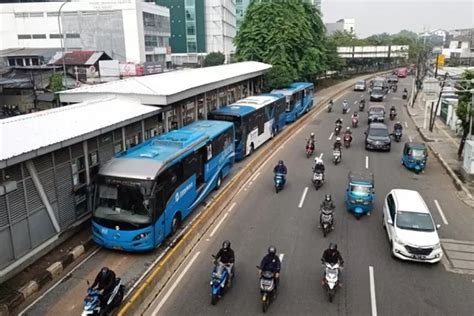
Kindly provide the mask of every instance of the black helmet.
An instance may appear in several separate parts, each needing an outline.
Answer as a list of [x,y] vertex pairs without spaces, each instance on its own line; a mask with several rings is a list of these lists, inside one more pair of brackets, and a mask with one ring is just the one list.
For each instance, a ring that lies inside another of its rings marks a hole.
[[276,253],[276,247],[272,246],[271,245],[268,249],[268,254],[272,254],[275,255]]
[[327,201],[331,201],[332,197],[331,198],[331,194],[326,194],[325,197],[326,202]]
[[283,165],[283,160],[279,160],[278,164],[281,165]]
[[337,250],[337,245],[338,244],[334,243],[331,242],[329,246],[329,249],[335,251],[333,250]]
[[105,267],[104,266],[101,270],[101,277],[105,277],[109,272],[109,268]]
[[229,249],[231,245],[230,241],[229,240],[225,240],[222,245],[222,248],[225,249]]

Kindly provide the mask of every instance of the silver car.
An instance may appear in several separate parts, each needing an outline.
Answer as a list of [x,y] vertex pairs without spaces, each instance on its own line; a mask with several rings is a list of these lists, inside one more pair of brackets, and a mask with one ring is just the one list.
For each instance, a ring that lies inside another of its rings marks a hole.
[[366,89],[366,82],[364,81],[357,81],[354,87],[354,91],[365,91]]

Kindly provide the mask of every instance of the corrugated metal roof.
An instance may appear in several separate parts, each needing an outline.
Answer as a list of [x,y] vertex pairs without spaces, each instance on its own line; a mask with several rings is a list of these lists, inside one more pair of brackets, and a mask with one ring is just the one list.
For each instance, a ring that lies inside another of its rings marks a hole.
[[46,147],[79,137],[84,137],[88,134],[144,115],[158,113],[160,108],[153,106],[142,105],[138,101],[121,98],[108,98],[76,104],[0,120],[0,168],[4,167],[6,160],[15,157]]
[[8,49],[0,50],[0,57],[19,56],[53,56],[56,52],[60,52],[62,48],[10,48]]
[[[64,57],[64,61],[65,65],[92,65],[96,63],[104,54],[107,58],[105,59],[112,59],[108,55],[103,52],[89,51],[74,51],[65,53]],[[52,62],[52,63],[56,65],[63,65],[63,59],[62,57]]]
[[[271,68],[271,65],[263,63],[250,61],[248,62],[243,62],[204,68],[190,69],[140,77],[134,77],[116,81],[90,86],[86,86],[61,92],[61,101],[65,102],[69,101],[67,96],[81,98],[81,94],[85,99],[89,95],[99,95],[118,94],[141,96],[167,97],[193,89],[197,89],[193,95],[209,91],[211,85],[217,85],[222,84],[223,87],[231,81],[236,82],[258,75]],[[157,105],[164,105],[169,104],[167,100],[158,100],[165,103]]]

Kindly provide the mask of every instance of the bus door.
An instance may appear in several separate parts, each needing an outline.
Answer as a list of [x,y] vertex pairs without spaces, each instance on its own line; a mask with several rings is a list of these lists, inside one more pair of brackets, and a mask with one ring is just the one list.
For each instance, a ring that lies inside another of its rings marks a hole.
[[154,230],[155,246],[162,242],[165,238],[165,218],[164,213],[166,204],[163,187],[164,183],[158,183],[155,188],[154,200],[152,205],[153,211],[152,217],[154,225]]

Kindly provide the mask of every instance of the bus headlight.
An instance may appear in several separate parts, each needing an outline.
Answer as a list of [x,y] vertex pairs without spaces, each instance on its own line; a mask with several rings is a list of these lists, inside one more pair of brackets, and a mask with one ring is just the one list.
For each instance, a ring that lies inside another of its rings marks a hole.
[[135,241],[145,239],[152,233],[150,232],[145,232],[140,234],[136,236],[135,236],[133,240]]

